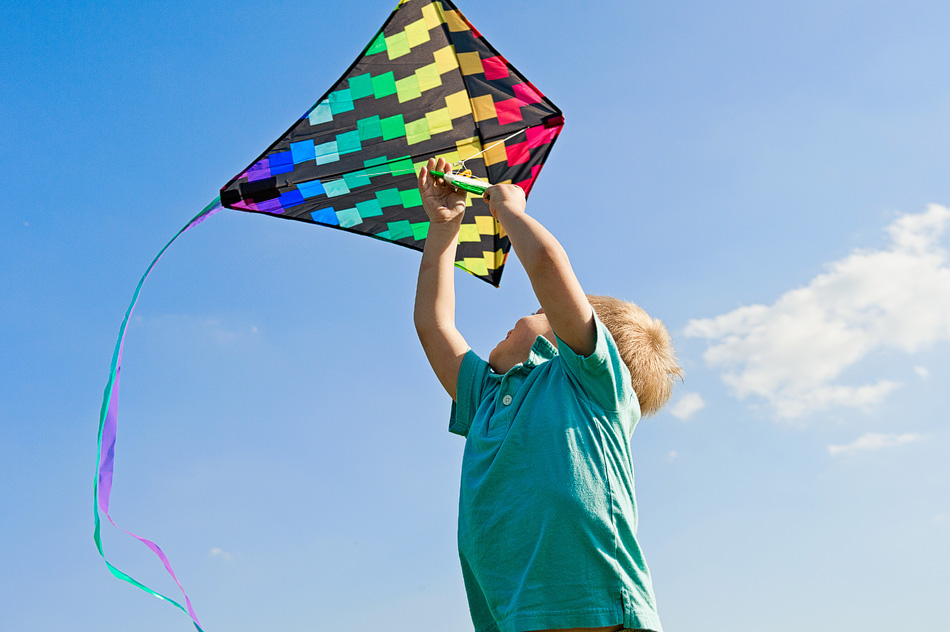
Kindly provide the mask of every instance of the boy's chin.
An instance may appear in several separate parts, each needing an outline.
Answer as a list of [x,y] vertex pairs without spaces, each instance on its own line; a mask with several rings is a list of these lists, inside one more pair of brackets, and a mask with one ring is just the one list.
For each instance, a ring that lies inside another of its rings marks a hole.
[[489,354],[488,364],[495,373],[502,374],[507,372],[513,365],[507,367],[500,354],[496,354],[497,348]]

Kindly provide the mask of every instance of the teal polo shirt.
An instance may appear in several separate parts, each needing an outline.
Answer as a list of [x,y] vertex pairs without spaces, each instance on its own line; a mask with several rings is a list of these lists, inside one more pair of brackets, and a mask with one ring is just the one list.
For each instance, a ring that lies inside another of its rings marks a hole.
[[472,617],[477,632],[500,632],[617,625],[661,632],[649,570],[636,539],[637,509],[629,442],[641,412],[626,368],[607,329],[595,317],[597,337],[595,351],[588,357],[580,357],[558,338],[557,347],[544,337],[537,338],[526,361],[502,375],[492,372],[487,362],[470,350],[463,359],[458,378],[457,403],[453,403],[449,431],[466,437],[461,474],[458,535],[459,554]]

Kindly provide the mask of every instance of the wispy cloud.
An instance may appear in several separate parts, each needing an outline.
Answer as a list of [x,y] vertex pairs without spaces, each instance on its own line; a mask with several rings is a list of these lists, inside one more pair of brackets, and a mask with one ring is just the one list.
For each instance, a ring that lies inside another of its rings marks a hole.
[[950,208],[931,204],[924,213],[900,215],[887,229],[891,243],[882,250],[859,250],[826,265],[827,271],[800,288],[786,292],[772,305],[749,305],[716,317],[689,321],[685,332],[687,336],[704,338],[710,343],[703,357],[708,365],[721,370],[723,380],[739,400],[752,396],[764,399],[781,419],[793,419],[835,407],[867,408],[881,401],[900,384],[884,379],[862,385],[845,385],[837,382],[844,370],[859,363],[875,350],[892,348],[909,354],[950,338],[950,270],[947,247],[940,241],[950,224]]
[[892,448],[920,440],[922,436],[915,433],[895,434],[869,433],[862,436],[852,443],[843,445],[828,445],[828,451],[832,456],[852,454],[857,452],[868,451],[875,451],[887,448]]
[[184,334],[194,335],[203,340],[212,341],[222,348],[229,348],[256,339],[259,333],[259,329],[257,325],[238,324],[231,322],[225,322],[218,318],[206,317],[184,314],[165,314],[157,316],[136,316],[134,322],[140,326],[144,326],[161,335],[167,336],[172,335],[180,339]]
[[209,550],[209,556],[214,557],[227,561],[231,561],[232,557],[230,553],[218,547],[215,547]]
[[705,402],[699,393],[684,393],[670,408],[670,413],[675,417],[684,421],[689,419],[696,413],[705,407]]

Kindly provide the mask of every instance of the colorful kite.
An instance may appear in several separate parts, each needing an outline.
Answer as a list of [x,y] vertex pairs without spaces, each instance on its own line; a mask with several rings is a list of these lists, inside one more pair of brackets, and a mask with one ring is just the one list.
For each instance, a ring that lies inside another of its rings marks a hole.
[[[443,157],[472,177],[495,184],[508,182],[519,184],[528,194],[564,123],[563,114],[490,45],[449,0],[402,0],[384,25],[341,79],[255,161],[222,188],[219,196],[188,223],[161,250],[141,278],[120,329],[100,415],[97,474],[95,481],[95,542],[111,574],[185,611],[200,631],[200,623],[183,588],[185,606],[135,580],[112,565],[104,556],[100,532],[100,513],[116,526],[109,514],[117,420],[118,387],[125,330],[145,280],[163,253],[177,237],[223,207],[327,226],[422,250],[429,225],[416,184],[417,173],[430,157]],[[468,194],[468,208],[459,238],[457,266],[497,287],[511,245],[479,195]],[[175,582],[181,587],[164,552],[153,542],[131,533],[158,556]]]
[[[408,0],[402,3],[342,79],[259,158],[221,190],[221,204],[231,209],[260,212],[347,230],[421,250],[428,226],[415,180],[419,169],[430,157],[443,156],[451,163],[463,161],[472,174],[495,184],[506,182],[518,183],[528,194],[564,122],[560,110],[498,54],[450,2]],[[458,266],[497,286],[510,245],[479,196],[469,196],[470,210],[461,229]]]

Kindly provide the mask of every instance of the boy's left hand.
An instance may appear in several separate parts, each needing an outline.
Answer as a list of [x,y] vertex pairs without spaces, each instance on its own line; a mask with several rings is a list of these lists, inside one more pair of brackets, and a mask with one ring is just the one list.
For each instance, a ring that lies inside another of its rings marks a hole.
[[431,158],[419,174],[418,184],[425,211],[431,223],[446,223],[461,220],[464,215],[466,204],[466,196],[465,192],[457,190],[440,178],[432,176],[429,171],[434,169],[444,173],[449,170],[450,164],[443,158]]
[[524,213],[526,206],[526,195],[524,190],[519,185],[507,184],[500,184],[489,187],[483,194],[483,198],[489,205],[490,212],[494,218],[500,220],[498,216],[499,211],[507,211],[513,213]]

